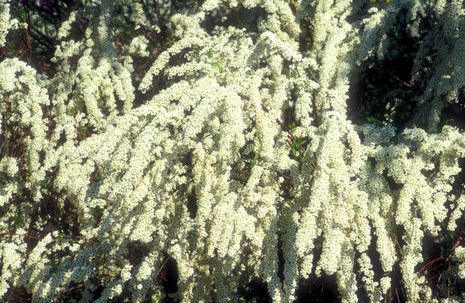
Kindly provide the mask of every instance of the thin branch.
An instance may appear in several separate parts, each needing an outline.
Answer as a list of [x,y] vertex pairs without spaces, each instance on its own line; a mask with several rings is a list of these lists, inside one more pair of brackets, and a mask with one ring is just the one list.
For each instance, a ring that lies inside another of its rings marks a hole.
[[28,234],[22,234],[10,232],[6,232],[4,233],[0,233],[0,236],[22,236],[26,238],[28,238],[34,240],[42,240],[43,238],[35,236],[32,236]]
[[158,24],[163,36],[166,37],[167,37],[168,33],[167,35],[166,27],[163,22],[163,20],[160,11],[159,5],[157,0],[153,0],[154,7],[156,16],[157,18]]

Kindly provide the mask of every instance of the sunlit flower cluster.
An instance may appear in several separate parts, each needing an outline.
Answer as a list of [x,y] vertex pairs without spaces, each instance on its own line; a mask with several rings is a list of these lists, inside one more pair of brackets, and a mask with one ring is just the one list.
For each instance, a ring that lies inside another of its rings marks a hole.
[[[372,9],[367,1],[208,0],[172,16],[170,36],[163,37],[160,16],[138,15],[146,9],[138,1],[86,1],[85,12],[92,15],[78,40],[73,31],[80,21],[76,12],[70,14],[58,31],[53,74],[45,75],[18,58],[0,58],[0,297],[17,288],[24,288],[35,302],[145,302],[159,293],[159,275],[168,261],[176,264],[178,292],[171,296],[186,302],[238,302],[238,290],[256,278],[265,284],[272,302],[294,302],[300,280],[325,275],[335,277],[341,302],[359,302],[361,293],[371,302],[388,301],[396,290],[392,280],[401,277],[407,301],[414,302],[435,296],[425,276],[417,270],[424,261],[423,239],[461,231],[464,205],[460,160],[465,158],[465,133],[458,128],[441,124],[441,109],[452,103],[460,103],[464,85],[464,13],[458,1],[429,1],[419,6],[417,1],[396,1]],[[417,99],[418,113],[405,128],[352,121],[349,98],[352,78],[369,61],[389,57],[389,31],[402,11],[411,26],[412,36],[422,39],[412,67],[412,79],[423,89]],[[14,27],[8,1],[0,0],[0,47],[5,43],[8,31]],[[425,31],[419,24],[426,11],[434,13],[443,26]],[[456,248],[458,278],[465,278],[463,247]],[[155,11],[174,9],[163,1],[159,8],[143,2]],[[166,45],[156,48],[154,37],[166,39]],[[431,120],[420,129],[415,122],[430,116]],[[436,42],[453,37],[457,38],[443,46]],[[448,299],[459,300],[455,293]],[[134,26],[130,31],[123,24]]]

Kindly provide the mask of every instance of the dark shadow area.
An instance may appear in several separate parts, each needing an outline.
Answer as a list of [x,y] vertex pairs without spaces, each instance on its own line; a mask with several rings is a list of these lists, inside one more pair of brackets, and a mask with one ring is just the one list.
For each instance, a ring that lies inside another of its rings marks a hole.
[[238,293],[239,297],[245,299],[246,302],[252,302],[253,299],[257,303],[273,303],[269,296],[267,287],[265,283],[257,279],[254,279],[243,287],[239,288]]
[[101,285],[97,284],[97,288],[94,290],[93,295],[93,300],[98,300],[101,296],[105,288]]
[[397,14],[396,19],[391,28],[386,33],[389,47],[385,52],[383,58],[379,58],[375,55],[366,60],[350,74],[350,84],[348,104],[348,118],[356,124],[370,123],[380,125],[392,123],[400,130],[404,128],[414,114],[416,103],[415,95],[417,89],[411,79],[412,68],[419,45],[419,39],[412,37],[408,30],[408,12],[404,9]]
[[454,252],[456,247],[460,245],[464,245],[463,237],[465,236],[465,231],[463,228],[463,218],[458,226],[462,227],[458,233],[448,232],[443,232],[440,240],[436,237],[425,235],[423,242],[423,251],[424,261],[418,269],[419,274],[424,275],[433,292],[433,296],[438,299],[446,299],[452,296],[458,296],[465,291],[465,284],[463,280],[458,277],[456,269],[459,264],[454,258]]
[[187,195],[187,210],[188,208],[190,218],[194,219],[196,217],[198,208],[197,199],[195,191],[195,188],[193,188]]
[[139,241],[133,241],[128,243],[128,250],[126,258],[128,259],[131,265],[135,266],[139,265],[142,261],[143,258],[148,255],[150,244],[148,243],[143,243]]
[[[188,184],[183,184],[177,188],[177,192],[180,196],[180,199],[186,201],[187,205],[187,209],[189,213],[189,218],[194,219],[197,215],[198,207],[198,203],[196,189],[193,184],[187,185]],[[192,179],[193,177],[193,165],[194,167],[193,158],[193,151],[190,151],[185,154],[181,160],[181,162],[184,166],[186,170],[184,174],[187,178]],[[174,130],[172,130],[172,134],[174,135]]]
[[459,159],[458,163],[461,170],[455,177],[454,179],[454,183],[452,185],[453,189],[456,193],[460,193],[462,190],[463,185],[465,185],[465,158],[460,158],[462,159]]
[[262,7],[257,7],[250,9],[242,6],[238,6],[230,9],[225,19],[223,16],[218,14],[217,10],[212,11],[209,15],[207,15],[202,23],[203,28],[210,34],[212,34],[215,27],[221,27],[226,28],[232,26],[232,27],[241,28],[245,29],[248,33],[254,33],[258,32],[258,25],[267,15],[266,11]]
[[297,298],[294,303],[334,303],[341,302],[337,286],[337,283],[335,275],[330,276],[323,274],[318,278],[312,277],[312,278],[300,281],[296,292]]
[[66,16],[66,12],[74,8],[79,5],[82,5],[80,0],[43,0],[39,1],[33,0],[19,0],[19,4],[24,6],[31,10],[35,11],[42,18],[48,22],[55,24],[61,22]]
[[4,296],[3,299],[5,303],[28,303],[32,302],[32,295],[28,294],[27,290],[23,287],[19,288],[15,287],[10,287],[7,292]]
[[376,247],[378,240],[374,226],[370,223],[370,227],[371,239],[370,244],[366,253],[370,259],[371,263],[373,267],[374,277],[375,280],[378,281],[383,277],[387,275],[386,274],[383,270],[381,261],[381,256]]
[[283,283],[285,278],[284,273],[285,260],[284,256],[283,247],[283,236],[279,231],[277,237],[278,237],[277,244],[278,268],[278,273],[277,273],[281,283]]
[[405,290],[403,285],[402,280],[401,270],[398,261],[394,266],[392,272],[390,273],[391,281],[391,287],[389,291],[387,292],[387,296],[386,300],[387,302],[396,303],[403,303],[407,302],[407,299]]
[[441,125],[448,125],[456,127],[462,131],[465,131],[465,96],[463,96],[465,92],[462,91],[460,94],[461,96],[458,103],[446,103],[446,104],[442,111],[441,120]]
[[178,290],[178,285],[177,287],[179,275],[176,260],[170,256],[166,256],[162,264],[159,272],[157,276],[157,284],[161,286],[163,291],[165,295],[165,300],[164,298],[163,303],[173,303],[178,301],[172,299],[170,295],[176,293]]
[[8,42],[6,46],[0,49],[0,57],[17,57],[29,63],[40,72],[51,76],[55,71],[55,65],[51,60],[54,54],[57,43],[56,36],[59,26],[68,16],[70,12],[82,6],[81,2],[76,0],[44,0],[40,1],[26,0],[12,1],[11,8],[11,12],[19,21],[27,24],[27,29],[17,30],[11,31],[6,38]]
[[403,187],[405,185],[396,182],[392,176],[390,176],[387,170],[384,170],[382,176],[383,174],[383,176],[387,182],[390,190],[394,193],[398,193]]
[[257,164],[261,163],[262,159],[255,153],[251,147],[252,142],[248,142],[239,150],[240,156],[240,160],[235,163],[231,168],[231,180],[238,182],[243,185],[246,185],[251,173],[252,167]]
[[41,201],[39,212],[39,217],[47,222],[43,231],[38,231],[45,236],[50,232],[57,230],[62,233],[62,236],[67,237],[76,238],[80,237],[80,227],[78,211],[77,207],[69,199],[65,199],[62,208],[59,204],[61,203],[55,198],[61,195],[53,191]]
[[[402,278],[401,270],[399,262],[395,262],[391,272],[389,274],[391,281],[391,286],[387,293],[386,298],[386,302],[398,303],[402,303],[407,302],[406,294]],[[404,228],[400,226],[395,226],[393,230],[396,253],[399,258],[401,257],[399,254],[405,246],[406,244],[402,236],[405,232]]]
[[[319,302],[324,303],[336,303],[341,301],[339,295],[337,284],[337,280],[335,275],[329,276],[323,272],[320,277],[316,277],[313,273],[309,279],[300,279],[296,292],[296,298],[295,303],[315,303]],[[318,262],[322,253],[322,245],[323,239],[320,235],[314,242],[315,247],[313,253],[313,258],[314,262]]]

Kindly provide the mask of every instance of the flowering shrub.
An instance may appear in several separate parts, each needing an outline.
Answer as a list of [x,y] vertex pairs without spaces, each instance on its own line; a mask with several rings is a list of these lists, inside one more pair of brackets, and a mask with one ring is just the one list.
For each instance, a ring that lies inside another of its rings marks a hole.
[[[170,259],[177,273],[176,290],[169,299],[187,302],[239,302],[239,290],[253,280],[262,281],[272,302],[293,302],[302,283],[324,275],[335,277],[340,302],[405,300],[411,302],[463,301],[465,258],[463,236],[465,132],[463,128],[465,72],[465,12],[462,1],[271,0],[139,1],[0,1],[0,149],[0,297],[14,303],[14,294],[21,291],[34,302],[157,302],[162,299],[160,273]],[[52,42],[53,55],[30,61],[14,45],[15,38],[25,32],[31,59],[36,46]],[[435,264],[447,262],[448,280],[435,277]],[[447,250],[435,256],[435,247],[442,245]],[[43,21],[46,14],[56,18]]]

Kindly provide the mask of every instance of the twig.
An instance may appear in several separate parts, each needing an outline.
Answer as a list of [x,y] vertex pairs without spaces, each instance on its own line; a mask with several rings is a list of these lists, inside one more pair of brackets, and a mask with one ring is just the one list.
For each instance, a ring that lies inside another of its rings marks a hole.
[[445,259],[443,258],[445,257],[441,256],[436,258],[432,260],[431,260],[422,267],[419,272],[420,273],[426,270],[427,269],[433,264],[439,261]]
[[401,302],[398,294],[397,288],[396,287],[395,291],[398,303],[399,302],[400,303]]
[[155,13],[157,18],[158,24],[163,36],[166,37],[167,37],[167,34],[165,25],[163,24],[163,20],[160,12],[159,5],[157,0],[153,0],[154,7],[155,9]]
[[25,31],[26,39],[26,45],[28,52],[28,62],[31,63],[32,59],[32,48],[30,42],[29,28],[31,28],[31,26],[29,10],[25,2],[23,6],[25,12],[25,16],[27,25],[27,27]]
[[36,29],[33,27],[31,27],[31,30],[36,34],[41,37],[41,40],[45,42],[49,45],[50,48],[53,48],[54,42],[54,41],[45,35],[40,31]]
[[172,256],[167,256],[166,258],[160,267],[159,271],[156,277],[158,278],[159,277],[166,281],[167,281],[166,278],[160,276],[161,272],[163,268],[166,264],[167,262],[171,257]]
[[392,72],[390,70],[389,74],[396,80],[403,85],[410,88],[412,87],[412,85],[406,82],[401,79],[396,75]]
[[5,232],[7,233],[0,233],[0,236],[22,236],[30,239],[37,240],[41,240],[44,238],[28,235],[30,234],[22,234],[10,232]]

